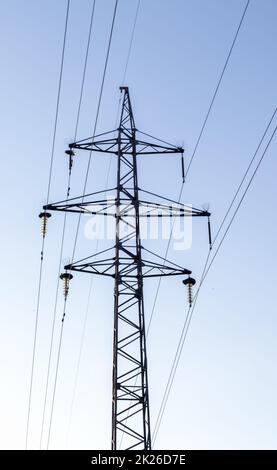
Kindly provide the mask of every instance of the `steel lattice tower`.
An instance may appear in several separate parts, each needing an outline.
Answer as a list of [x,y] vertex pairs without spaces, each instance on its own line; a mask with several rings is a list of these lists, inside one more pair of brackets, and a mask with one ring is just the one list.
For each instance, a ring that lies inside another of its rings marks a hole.
[[[143,247],[141,243],[140,228],[140,218],[145,217],[159,217],[210,216],[208,212],[192,208],[165,198],[160,202],[143,200],[139,197],[144,194],[155,196],[155,194],[142,190],[138,184],[137,159],[140,155],[183,153],[183,148],[174,146],[157,139],[147,142],[140,137],[145,135],[136,129],[128,87],[120,87],[123,97],[120,121],[116,138],[113,131],[70,144],[68,153],[72,158],[73,148],[114,154],[117,159],[117,183],[115,188],[48,205],[43,208],[49,210],[94,214],[114,217],[116,225],[115,243],[113,247],[64,267],[69,271],[77,271],[112,277],[114,281],[114,308],[112,406],[112,450],[118,449],[122,440],[127,449],[151,449],[150,415],[147,364],[143,285],[143,279],[150,277],[181,275],[190,275],[191,271],[168,261]],[[114,199],[100,198],[110,192],[115,195]]]

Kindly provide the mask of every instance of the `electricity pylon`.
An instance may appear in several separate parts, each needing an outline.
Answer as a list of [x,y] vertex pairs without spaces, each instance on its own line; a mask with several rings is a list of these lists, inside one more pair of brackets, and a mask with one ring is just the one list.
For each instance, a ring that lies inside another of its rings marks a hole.
[[[110,216],[115,219],[115,245],[111,248],[84,259],[65,266],[66,271],[77,271],[112,277],[114,281],[114,306],[112,408],[112,450],[119,449],[121,441],[127,449],[151,449],[150,415],[144,306],[143,284],[144,278],[179,275],[190,275],[191,271],[164,259],[143,247],[141,243],[140,222],[141,217],[159,217],[210,216],[208,212],[192,208],[165,198],[160,202],[141,199],[142,194],[157,196],[141,189],[138,184],[137,160],[141,155],[160,154],[183,154],[183,148],[174,146],[154,138],[150,141],[143,140],[144,134],[136,129],[128,87],[120,87],[123,97],[120,121],[116,137],[112,131],[70,144],[67,152],[71,159],[75,149],[113,154],[117,160],[117,183],[115,188],[85,195],[45,206],[44,210],[50,210]],[[108,192],[115,193],[114,201],[105,197]]]

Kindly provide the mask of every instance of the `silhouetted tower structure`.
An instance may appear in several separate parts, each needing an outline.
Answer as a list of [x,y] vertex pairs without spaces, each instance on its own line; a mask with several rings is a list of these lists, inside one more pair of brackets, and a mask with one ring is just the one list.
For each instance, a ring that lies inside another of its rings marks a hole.
[[[112,450],[119,449],[121,442],[126,449],[151,449],[150,414],[147,362],[143,285],[144,279],[150,277],[182,275],[190,275],[191,271],[168,261],[145,248],[141,245],[140,222],[141,217],[159,217],[210,216],[208,212],[192,208],[165,198],[160,201],[146,200],[140,196],[156,197],[157,195],[141,189],[138,183],[137,160],[141,155],[183,153],[183,148],[177,147],[152,137],[150,141],[144,141],[145,134],[136,129],[128,87],[120,87],[123,97],[120,121],[115,137],[113,131],[70,144],[68,153],[72,159],[73,149],[78,149],[113,154],[117,160],[117,184],[114,188],[47,205],[44,209],[109,216],[115,218],[115,245],[111,248],[64,267],[68,272],[77,271],[112,277],[114,281],[114,304],[112,410]],[[112,193],[115,197],[107,199],[106,194]]]

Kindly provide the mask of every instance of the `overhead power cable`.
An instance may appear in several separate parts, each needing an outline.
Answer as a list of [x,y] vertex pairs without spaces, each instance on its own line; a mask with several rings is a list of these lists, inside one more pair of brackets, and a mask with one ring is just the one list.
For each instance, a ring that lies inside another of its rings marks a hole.
[[[113,35],[115,19],[118,5],[118,0],[116,0],[115,3],[113,15],[111,28],[109,38],[108,47],[105,62],[100,91],[97,108],[95,122],[93,130],[93,137],[96,133],[96,130],[98,122],[99,115],[103,92],[106,75],[108,62],[110,53],[112,39]],[[91,163],[92,155],[92,151],[90,151],[89,156],[85,179],[82,196],[81,203],[83,202],[85,195],[88,179]],[[79,214],[76,233],[74,242],[73,251],[71,259],[73,263],[73,261],[76,249],[78,239],[80,224],[82,213]]]
[[224,217],[219,227],[213,240],[213,245],[214,245],[219,235],[232,208],[237,197],[254,162],[266,135],[275,117],[277,112],[277,108],[276,107],[267,126],[262,137],[258,146],[252,158],[238,187],[232,199]]
[[229,51],[226,59],[220,76],[213,95],[211,102],[204,120],[197,140],[187,169],[185,175],[187,177],[199,145],[201,139],[204,131],[212,109],[217,95],[223,78],[230,59],[232,53],[240,31],[245,16],[251,0],[247,0],[246,4],[234,37]]
[[[31,376],[30,380],[28,404],[27,420],[25,438],[25,449],[28,449],[28,443],[30,419],[33,387],[34,369],[37,344],[37,335],[39,319],[41,289],[43,269],[43,265],[45,242],[45,234],[43,234],[40,263],[37,300],[33,346],[32,355]],[[58,87],[56,106],[54,122],[54,126],[50,159],[49,176],[47,190],[47,196],[46,200],[48,205],[50,194],[54,157],[56,139],[56,135],[59,112],[62,81],[63,73],[65,50],[68,25],[68,20],[70,4],[70,0],[67,0],[66,11],[64,31],[61,58]]]
[[[65,297],[63,311],[63,315],[62,317],[60,331],[58,348],[57,361],[55,370],[54,385],[53,393],[53,397],[55,397],[56,393],[57,382],[58,376],[59,366],[60,362],[61,350],[63,335],[64,327],[64,323],[66,312],[66,307],[67,297]],[[52,423],[53,415],[54,404],[54,400],[52,400],[51,403],[50,418],[50,422],[48,431],[47,444],[47,451],[49,447],[49,446]]]
[[141,2],[142,1],[138,0],[136,9],[135,16],[132,29],[127,56],[127,57],[124,70],[122,82],[122,84],[123,86],[126,78],[127,72],[127,71],[131,54],[134,38],[137,21],[140,5]]
[[203,283],[221,247],[226,237],[233,222],[242,203],[245,197],[260,166],[274,137],[276,133],[277,127],[277,126],[276,126],[273,131],[264,151],[256,167],[248,183],[244,192],[229,223],[224,233],[214,254],[208,266],[205,271],[202,282]]
[[[234,37],[217,84],[204,120],[197,140],[187,169],[185,173],[185,179],[188,174],[197,151],[206,126],[211,112],[222,81],[225,73],[232,53],[236,42],[249,5],[250,0],[247,0],[246,4],[241,17]],[[167,400],[167,396],[173,373],[174,375],[174,366],[173,366],[170,373],[164,396],[162,404],[158,414],[153,436],[154,442],[158,431],[163,414],[164,401]],[[180,339],[177,348],[173,364],[175,363],[178,357],[179,349],[182,348],[182,340],[183,336],[187,330],[186,329],[189,319],[189,314],[191,309],[189,307],[182,330]],[[154,301],[147,331],[149,332],[157,301],[161,283],[161,279],[159,279],[157,289],[155,294]],[[167,256],[172,236],[173,228],[172,228],[166,250],[165,259]],[[184,184],[182,184],[178,200],[179,203],[182,196]],[[211,251],[209,250],[208,256],[204,268],[204,272],[207,266]],[[229,210],[226,216],[226,218],[233,204],[233,201]],[[199,292],[197,291],[197,297]],[[236,197],[236,196],[235,194],[234,201]],[[225,218],[223,222],[224,224]]]
[[[57,280],[55,298],[53,316],[52,321],[50,345],[48,360],[47,374],[46,381],[44,397],[43,412],[41,428],[40,439],[40,449],[42,444],[43,435],[45,420],[46,409],[48,394],[50,374],[52,359],[54,336],[56,322],[57,306],[60,282],[60,276],[62,265],[63,253],[67,218],[67,214],[65,211],[64,215],[63,226],[61,240],[60,252],[58,268]],[[83,97],[84,86],[86,74],[89,50],[90,50],[92,28],[94,16],[95,6],[96,0],[92,0],[92,9],[90,19],[88,36],[83,70],[80,92],[78,104],[76,121],[74,135],[74,141],[76,141],[77,137],[80,115]],[[66,196],[66,201],[68,201],[70,193],[71,179],[71,157],[69,157],[69,172]]]
[[[238,203],[229,223],[226,229],[210,262],[211,251],[208,253],[202,273],[199,285],[191,308],[189,308],[185,319],[176,351],[161,404],[159,410],[157,419],[155,425],[153,439],[153,444],[157,437],[161,424],[172,387],[183,348],[191,321],[194,312],[198,297],[204,281],[213,264],[224,241],[248,191],[267,152],[270,145],[276,133],[277,127],[276,125],[261,156]],[[276,107],[264,132],[255,152],[244,174],[238,189],[240,189],[247,176],[257,154],[260,149],[271,124],[277,112],[277,108]],[[239,191],[237,190],[234,197],[231,202],[226,214],[222,220],[225,221],[234,202],[235,198]],[[223,221],[220,226],[214,238],[212,245],[213,246],[223,226]]]
[[[93,135],[95,135],[98,122],[99,115],[103,92],[107,69],[111,46],[114,28],[115,19],[118,5],[118,0],[116,0],[114,6],[112,21],[110,31],[107,51],[105,61],[100,90],[93,132]],[[49,426],[47,444],[47,449],[49,448],[51,433],[56,391],[56,386],[58,377],[60,361],[61,348],[62,344],[63,326],[62,324],[60,335],[60,345],[57,358],[55,373],[55,385],[52,397],[51,404],[50,422]],[[89,173],[91,164],[92,152],[90,152],[88,161],[83,190],[82,201],[83,202],[85,195]],[[72,263],[74,258],[78,237],[80,226],[81,216],[82,214],[80,212],[78,219],[76,232],[74,242],[73,251],[71,259]],[[66,303],[65,305],[62,322],[64,323],[65,318],[66,314]]]
[[[240,19],[236,32],[232,41],[231,46],[229,50],[221,73],[218,81],[208,109],[198,137],[192,153],[192,155],[187,169],[185,173],[185,181],[194,159],[210,115],[212,109],[219,90],[229,62],[240,31],[243,22],[248,8],[251,0],[247,0],[246,4]],[[155,293],[153,305],[147,329],[147,333],[149,333],[155,310],[156,306],[161,285],[162,279],[160,278],[158,282],[157,288]],[[166,249],[165,256],[165,261],[166,261],[172,237],[175,221],[173,221],[173,225],[170,234]],[[180,203],[182,196],[185,182],[183,180],[180,190],[178,198],[178,203]]]
[[[75,402],[79,377],[82,354],[85,339],[85,335],[87,324],[88,316],[92,293],[93,277],[91,277],[89,285],[88,295],[86,309],[82,329],[81,338],[76,370],[74,380],[73,391],[71,403],[70,408],[69,418],[66,435],[66,448],[68,448],[69,438],[72,419],[74,404]],[[124,70],[122,81],[122,84],[124,84],[127,74],[130,59],[133,45],[135,32],[141,0],[138,0],[133,23],[125,65]],[[109,160],[108,169],[106,177],[105,187],[107,191],[109,182],[110,172],[111,168],[112,156],[110,156]],[[119,118],[119,114],[121,102],[121,96],[120,94],[116,116],[115,124],[114,128],[116,129],[118,125]],[[97,254],[99,243],[99,241],[97,240],[95,251]]]

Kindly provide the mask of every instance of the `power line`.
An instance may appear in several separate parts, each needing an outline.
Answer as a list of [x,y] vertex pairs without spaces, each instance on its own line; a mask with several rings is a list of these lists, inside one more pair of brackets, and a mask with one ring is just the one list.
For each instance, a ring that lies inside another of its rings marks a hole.
[[[210,104],[207,112],[202,126],[191,157],[187,170],[185,173],[185,180],[187,176],[196,153],[211,112],[223,78],[232,53],[240,31],[241,27],[249,5],[250,0],[248,0],[244,9],[229,51],[227,57],[225,61],[224,66],[217,84]],[[148,325],[147,332],[148,334],[152,322],[155,310],[160,289],[161,285],[161,277],[158,282],[151,313]],[[165,260],[166,260],[168,253],[172,237],[175,221],[173,221],[173,225],[170,234],[165,254]],[[184,182],[183,180],[180,190],[178,198],[178,203],[180,203],[183,192],[184,186]]]
[[201,279],[194,301],[192,308],[189,308],[186,317],[185,322],[183,326],[180,338],[175,355],[162,401],[161,406],[159,410],[158,417],[155,426],[153,442],[155,442],[161,423],[165,410],[173,383],[178,365],[179,363],[182,351],[187,335],[190,324],[201,287],[210,269],[227,234],[234,219],[245,196],[259,167],[272,140],[276,131],[276,127],[273,133],[267,146],[258,164],[246,189],[229,224],[215,253],[209,265],[208,266],[208,262],[210,257],[211,251],[209,251],[202,274]]
[[[168,400],[180,359],[182,351],[187,335],[190,324],[195,308],[200,290],[207,275],[226,237],[242,203],[250,187],[261,164],[274,137],[277,129],[277,125],[273,131],[267,144],[243,193],[241,197],[234,213],[211,260],[209,264],[208,264],[211,253],[211,251],[208,253],[199,284],[193,303],[192,308],[189,308],[186,316],[173,362],[159,411],[154,430],[153,442],[155,442],[162,420]],[[250,167],[261,146],[267,132],[277,111],[276,107],[274,112],[259,143],[257,148],[250,162]],[[242,182],[239,187],[241,187],[249,171],[249,165],[242,179]],[[222,222],[212,244],[213,245],[223,225]],[[226,216],[222,219],[226,221]],[[228,208],[228,214],[231,209]],[[233,204],[233,198],[231,204]]]
[[135,32],[137,21],[140,5],[140,0],[138,0],[135,15],[132,31],[129,45],[126,62],[123,77],[122,82],[123,86],[126,78],[127,72],[127,71],[131,54],[131,52],[133,44]]
[[[53,397],[55,397],[57,384],[58,374],[60,361],[61,351],[64,327],[64,321],[66,313],[66,305],[67,297],[65,297],[64,303],[63,316],[61,322],[61,326],[59,340],[58,350],[56,367],[55,371],[54,388],[53,393]],[[53,399],[51,404],[50,421],[48,432],[47,443],[47,451],[49,447],[50,438],[52,423],[53,415],[54,403],[54,399]]]
[[87,44],[85,57],[83,73],[81,86],[79,102],[78,107],[76,123],[74,137],[74,141],[76,141],[78,130],[80,114],[83,96],[83,93],[85,81],[87,66],[89,52],[90,48],[91,40],[92,27],[94,18],[94,15],[96,0],[93,0],[92,5],[92,10],[90,20],[89,30]]
[[193,161],[201,139],[203,133],[205,128],[214,103],[215,99],[217,95],[223,78],[229,61],[236,42],[238,36],[245,16],[250,2],[250,0],[247,0],[247,2],[242,15],[237,29],[224,65],[218,82],[215,90],[209,107],[202,126],[195,146],[185,175],[186,177],[188,174]]
[[225,222],[238,195],[247,176],[250,170],[259,151],[265,137],[269,129],[276,114],[277,110],[277,108],[276,107],[267,126],[262,137],[258,146],[252,158],[238,187],[233,198],[221,223],[217,231],[213,241],[213,246],[219,234],[220,233]]
[[205,272],[202,283],[205,279],[215,259],[222,244],[226,237],[233,222],[242,203],[245,197],[260,166],[274,137],[277,129],[277,125],[273,131],[264,151],[256,167],[250,179],[235,211],[227,227],[217,248],[214,254],[212,259],[209,264]]
[[[92,291],[93,282],[93,278],[91,278],[89,286],[87,303],[82,330],[80,346],[78,355],[77,366],[74,381],[73,392],[70,409],[68,425],[66,437],[66,447],[68,446],[69,436],[72,418],[73,410],[76,394],[80,368],[81,360],[85,337],[85,334],[88,317],[89,308]],[[122,82],[124,84],[126,77],[133,44],[138,15],[141,1],[138,0],[130,39],[126,60],[124,70]],[[105,187],[107,191],[111,167],[112,157],[111,155],[109,159],[108,169],[107,173]],[[120,97],[116,114],[115,129],[118,125],[119,116],[121,101],[121,94]],[[98,250],[99,240],[97,240],[96,248],[95,249],[95,254]]]
[[[77,389],[82,353],[84,345],[85,335],[87,324],[89,310],[91,297],[92,293],[93,282],[94,278],[91,277],[89,285],[87,303],[82,330],[79,350],[76,370],[74,380],[73,391],[70,408],[68,426],[66,436],[66,447],[68,447],[69,436],[70,432],[72,418],[74,405]],[[110,156],[107,174],[106,179],[106,183],[105,187],[107,191],[108,186],[108,182],[110,173],[112,156]],[[97,240],[95,251],[96,254],[98,252],[99,240]],[[118,119],[117,115],[115,127],[117,125]]]
[[[100,90],[97,108],[95,122],[94,126],[93,135],[95,135],[97,126],[104,85],[106,76],[107,68],[114,28],[115,19],[118,5],[118,0],[115,1],[112,21],[109,38],[103,73]],[[50,419],[50,423],[49,428],[48,435],[47,450],[49,447],[52,424],[53,414],[55,401],[56,391],[56,385],[58,376],[61,350],[63,330],[63,325],[66,314],[66,303],[65,305],[62,322],[62,326],[60,334],[60,344],[56,366],[55,379],[55,385],[52,397]],[[87,168],[86,172],[84,185],[83,189],[82,202],[83,202],[85,194],[89,173],[91,162],[92,152],[90,152]],[[77,243],[80,225],[81,218],[81,214],[80,212],[78,219],[77,227],[75,237],[72,256],[71,258],[73,263],[74,257]]]
[[[61,241],[60,253],[58,271],[56,289],[53,315],[51,333],[50,348],[49,352],[47,373],[44,400],[42,421],[40,439],[40,447],[41,449],[42,442],[45,419],[47,401],[49,384],[50,374],[52,358],[54,335],[56,320],[57,306],[60,282],[60,275],[62,263],[65,235],[67,216],[65,212],[64,217]],[[85,80],[87,67],[88,56],[90,47],[91,39],[92,28],[94,16],[95,6],[96,0],[93,0],[92,5],[87,43],[82,78],[79,98],[76,121],[74,136],[74,142],[77,137],[79,121],[81,109],[83,94]],[[71,173],[71,160],[69,160],[69,173],[66,196],[66,201],[68,201],[70,193]]]
[[70,407],[69,419],[68,424],[66,436],[66,449],[68,446],[70,431],[74,405],[77,389],[79,374],[84,343],[87,324],[89,310],[92,291],[93,281],[91,278],[90,282],[87,302],[84,320],[81,335],[81,339],[79,351],[78,356],[77,364],[74,381],[72,397]]
[[[115,3],[110,33],[107,52],[105,62],[103,75],[101,85],[99,98],[97,108],[95,122],[93,131],[93,135],[95,135],[98,122],[99,115],[103,92],[104,85],[105,81],[108,62],[113,34],[114,26],[118,3],[118,0],[116,0]],[[89,158],[86,172],[82,198],[81,202],[83,202],[87,185],[88,178],[91,164],[92,150],[89,155]],[[77,228],[74,243],[72,256],[71,258],[73,263],[74,257],[77,243],[80,225],[80,222],[82,214],[80,212],[78,219]]]
[[49,202],[50,191],[51,185],[53,166],[54,156],[56,137],[58,118],[60,103],[61,88],[62,82],[63,71],[65,51],[66,39],[67,34],[68,20],[70,4],[70,0],[67,1],[66,16],[64,34],[61,62],[59,80],[57,100],[55,115],[54,129],[52,143],[51,158],[50,162],[49,177],[47,193],[47,200],[46,204],[50,203]]
[[[25,449],[29,448],[28,447],[29,427],[30,421],[30,415],[32,398],[33,382],[37,340],[37,335],[39,316],[40,302],[41,288],[43,269],[43,264],[45,241],[45,237],[43,236],[41,251],[40,265],[37,300],[34,337],[33,344],[32,358],[31,373],[29,393],[28,406],[27,420],[25,440]],[[70,4],[70,0],[67,1],[65,22],[61,60],[59,78],[56,107],[54,122],[54,127],[50,160],[49,174],[47,192],[47,205],[49,200],[51,185],[54,156],[56,137],[58,119],[60,103],[61,88],[62,82],[63,71],[66,41],[68,24],[68,20]]]

